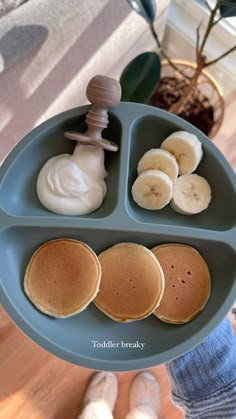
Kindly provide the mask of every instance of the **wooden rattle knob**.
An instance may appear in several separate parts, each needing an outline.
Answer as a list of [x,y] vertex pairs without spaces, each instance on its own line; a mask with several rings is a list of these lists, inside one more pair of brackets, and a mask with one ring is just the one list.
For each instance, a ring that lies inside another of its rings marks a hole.
[[92,104],[98,108],[104,109],[108,109],[117,106],[120,101],[121,93],[121,88],[118,80],[108,77],[100,75],[96,75],[98,76],[93,77],[87,86],[86,95],[88,99]]
[[98,146],[111,151],[118,151],[118,145],[111,141],[104,139],[101,134],[103,129],[107,127],[108,123],[108,115],[107,110],[119,104],[121,93],[121,88],[119,82],[115,79],[97,74],[97,76],[93,77],[89,83],[86,90],[86,95],[88,99],[92,104],[91,108],[86,116],[86,122],[88,126],[87,131],[83,134],[72,131],[65,132],[64,136],[67,138],[78,141],[83,144],[90,144]]

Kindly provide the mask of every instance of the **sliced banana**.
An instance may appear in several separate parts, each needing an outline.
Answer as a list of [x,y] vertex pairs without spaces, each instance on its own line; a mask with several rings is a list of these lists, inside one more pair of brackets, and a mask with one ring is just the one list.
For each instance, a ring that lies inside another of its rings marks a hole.
[[172,209],[179,213],[187,215],[191,215],[196,214],[201,212],[207,208],[211,200],[211,189],[207,181],[202,177],[196,174],[187,174],[179,177],[175,183],[173,189],[173,195],[172,199],[170,203]]
[[197,167],[200,162],[203,154],[202,147],[201,143],[196,136],[192,134],[185,131],[176,131],[164,140],[161,145],[161,148],[166,150],[173,154],[178,162],[180,175],[189,174],[193,172]]
[[151,210],[157,210],[162,208],[168,204],[172,196],[173,188],[173,184],[171,180],[168,175],[159,170],[149,170],[142,173],[135,181],[132,187],[132,195],[134,200],[140,207]]
[[177,179],[178,174],[179,170],[177,162],[175,158],[171,153],[166,150],[162,149],[151,149],[147,151],[139,161],[137,170],[139,175],[145,171],[150,170],[159,170],[163,172],[168,175],[173,182]]

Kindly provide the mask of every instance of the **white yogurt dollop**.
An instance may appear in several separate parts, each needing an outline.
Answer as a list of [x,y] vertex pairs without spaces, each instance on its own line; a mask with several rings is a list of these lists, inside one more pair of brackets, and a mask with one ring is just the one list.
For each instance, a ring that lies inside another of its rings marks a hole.
[[64,215],[83,215],[91,213],[101,206],[106,193],[106,185],[104,179],[107,175],[104,165],[104,150],[100,147],[89,145],[84,145],[78,144],[75,149],[73,155],[67,154],[56,156],[48,160],[42,168],[39,174],[37,182],[37,191],[38,197],[43,206],[53,212]]

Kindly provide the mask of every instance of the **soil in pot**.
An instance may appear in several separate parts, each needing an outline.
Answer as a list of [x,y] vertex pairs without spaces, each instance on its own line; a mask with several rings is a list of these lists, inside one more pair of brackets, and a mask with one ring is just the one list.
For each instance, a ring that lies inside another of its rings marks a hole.
[[[198,128],[208,136],[214,124],[214,110],[208,98],[201,93],[199,89],[196,88],[191,97],[184,106],[182,110],[178,115],[192,124]],[[156,91],[149,101],[148,104],[168,111],[174,103],[176,103],[180,98],[184,89],[185,89],[187,85],[187,81],[183,79],[178,79],[174,77],[168,77],[166,76],[161,79]]]

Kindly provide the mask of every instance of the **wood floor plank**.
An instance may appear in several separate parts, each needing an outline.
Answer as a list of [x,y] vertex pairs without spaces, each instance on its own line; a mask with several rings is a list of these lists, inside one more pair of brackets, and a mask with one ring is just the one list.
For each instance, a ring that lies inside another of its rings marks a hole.
[[[88,382],[94,371],[70,364],[50,354],[27,338],[11,321],[1,307],[0,312],[0,418],[2,419],[75,419],[82,408],[82,400]],[[171,402],[169,396],[170,388],[169,381],[163,366],[151,369],[157,375],[161,388],[161,397],[162,405],[160,418],[183,419],[183,414]],[[131,382],[136,373],[137,372],[118,373],[120,386],[118,402],[115,411],[114,419],[123,419],[128,411],[128,395]]]

